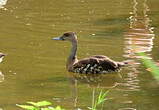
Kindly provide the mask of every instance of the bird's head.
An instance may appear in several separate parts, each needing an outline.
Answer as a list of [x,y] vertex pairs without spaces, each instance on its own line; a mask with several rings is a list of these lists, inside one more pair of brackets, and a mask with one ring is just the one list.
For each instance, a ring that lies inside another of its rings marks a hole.
[[75,32],[67,32],[62,35],[63,36],[53,38],[53,40],[59,40],[66,41],[64,40],[68,41],[72,41],[77,40],[77,37]]

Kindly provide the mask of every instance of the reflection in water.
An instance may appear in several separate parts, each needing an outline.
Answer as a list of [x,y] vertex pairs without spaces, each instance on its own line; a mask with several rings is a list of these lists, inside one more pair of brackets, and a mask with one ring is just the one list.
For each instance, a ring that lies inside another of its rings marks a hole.
[[91,75],[83,74],[72,74],[71,73],[70,78],[73,84],[76,82],[86,84],[88,85],[88,87],[103,88],[111,88],[115,86],[116,84],[117,83],[121,81],[121,80],[120,76],[115,73],[116,74],[108,74],[104,75],[100,74],[93,75],[89,74]]
[[78,83],[87,84],[90,89],[91,87],[92,93],[92,104],[94,104],[95,100],[95,96],[97,95],[96,92],[97,94],[96,90],[97,92],[96,88],[104,89],[108,89],[116,87],[121,79],[120,79],[119,75],[115,74],[99,75],[101,74],[93,75],[77,74],[70,74],[69,78],[70,78],[71,83],[72,87],[72,95],[75,109],[76,107],[77,109],[78,97]]
[[0,70],[0,82],[3,82],[4,80],[4,75]]
[[2,6],[6,5],[7,1],[8,0],[0,0],[0,8],[5,8]]
[[[153,42],[154,36],[153,29],[150,24],[151,22],[151,21],[147,13],[149,10],[149,8],[147,4],[147,0],[143,0],[145,1],[141,4],[140,3],[139,5],[137,0],[133,0],[133,12],[130,12],[131,16],[129,17],[130,21],[130,26],[126,33],[124,34],[125,36],[125,46],[126,46],[124,50],[125,54],[124,57],[128,58],[134,61],[134,64],[131,65],[131,70],[133,70],[133,73],[138,73],[139,71],[135,68],[137,68],[139,63],[136,60],[141,57],[136,53],[145,52],[151,52],[151,51],[153,47]],[[138,10],[141,9],[142,9],[142,11]],[[144,6],[143,7],[143,8],[140,7]],[[150,56],[149,57],[150,59]]]
[[154,36],[152,28],[150,24],[151,22],[150,18],[149,18],[147,13],[149,10],[147,3],[146,5],[147,0],[144,0],[143,5],[143,9],[142,13],[139,13],[137,8],[138,4],[137,0],[133,0],[134,5],[133,8],[133,12],[129,13],[132,15],[129,17],[130,21],[130,26],[129,30],[125,33],[125,41],[126,46],[125,51],[126,54],[124,56],[128,58],[141,58],[135,53],[145,52],[149,52],[151,51],[153,46],[153,42]]
[[[151,52],[153,47],[153,42],[154,36],[153,29],[150,24],[151,22],[151,21],[147,13],[149,10],[149,8],[147,4],[147,0],[144,0],[140,5],[138,0],[133,0],[133,10],[134,11],[130,12],[130,18],[129,16],[130,24],[129,29],[124,33],[125,39],[125,47],[124,51],[125,53],[124,57],[125,57],[132,60],[133,61],[133,65],[132,63],[129,68],[131,69],[130,71],[124,79],[123,83],[120,84],[119,90],[125,91],[124,97],[129,97],[129,95],[127,91],[140,91],[140,88],[138,76],[139,71],[137,69],[139,65],[137,59],[142,57],[137,54],[137,53],[144,52]],[[123,108],[125,107],[118,109],[120,110],[135,110],[135,108]],[[132,100],[128,100],[125,104],[129,104],[130,101],[133,103],[133,101]],[[150,54],[149,57],[150,59]]]
[[134,108],[119,108],[121,109],[117,109],[120,110],[138,110]]
[[128,75],[124,78],[123,77],[123,81],[124,82],[120,83],[120,87],[117,89],[124,91],[139,91],[140,90],[139,81],[137,78],[137,74],[134,74],[134,72],[130,72],[126,74]]

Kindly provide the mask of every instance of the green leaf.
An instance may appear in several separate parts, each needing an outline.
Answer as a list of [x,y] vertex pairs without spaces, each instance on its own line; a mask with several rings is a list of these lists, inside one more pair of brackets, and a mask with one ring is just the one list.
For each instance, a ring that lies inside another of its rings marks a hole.
[[33,106],[25,105],[21,105],[17,104],[15,105],[24,109],[31,110],[39,110],[39,109]]
[[158,80],[159,80],[159,68],[155,63],[153,60],[147,58],[147,55],[144,53],[138,53],[138,55],[142,56],[142,59],[141,59],[143,63],[146,67],[151,69],[150,74],[151,72],[154,77],[155,78]]
[[37,106],[37,103],[35,102],[25,102],[32,105]]
[[26,103],[31,104],[35,106],[40,107],[45,106],[52,105],[52,103],[47,101],[42,101],[38,102],[28,102]]
[[98,105],[104,102],[106,99],[107,93],[110,91],[107,91],[103,93],[102,89],[99,95],[96,103],[98,104],[96,105]]
[[104,94],[103,92],[102,99],[106,100],[106,97],[109,91],[106,91]]

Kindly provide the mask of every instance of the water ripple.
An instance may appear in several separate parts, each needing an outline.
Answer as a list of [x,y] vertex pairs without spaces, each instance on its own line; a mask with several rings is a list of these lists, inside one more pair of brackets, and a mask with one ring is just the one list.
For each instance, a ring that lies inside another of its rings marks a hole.
[[134,108],[120,108],[117,110],[137,110]]
[[139,82],[140,82],[137,78],[136,74],[135,74],[131,72],[127,74],[129,75],[125,77],[127,78],[123,78],[123,82],[119,83],[119,88],[117,88],[121,91],[140,91],[140,89]]

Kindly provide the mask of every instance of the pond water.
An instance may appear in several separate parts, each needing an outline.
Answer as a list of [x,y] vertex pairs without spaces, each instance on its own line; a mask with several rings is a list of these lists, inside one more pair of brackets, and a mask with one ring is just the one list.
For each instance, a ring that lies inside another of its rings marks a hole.
[[[53,105],[60,105],[68,110],[73,110],[78,109],[87,110],[91,105],[94,97],[98,95],[100,90],[106,91],[110,89],[112,90],[108,94],[107,99],[103,107],[103,110],[158,110],[159,94],[159,84],[140,62],[140,56],[134,53],[142,52],[146,52],[149,58],[152,58],[155,62],[159,62],[159,4],[159,0],[77,0],[0,0],[0,52],[8,54],[0,65],[0,110],[17,110],[16,104],[23,104],[27,101],[35,101],[47,100],[53,102]],[[67,42],[62,42],[52,41],[51,38],[58,36],[67,31],[73,31],[77,33],[79,42],[78,51],[78,58],[83,58],[92,55],[102,54],[119,61],[128,60],[134,61],[133,63],[127,67],[123,68],[120,73],[109,74],[94,76],[81,75],[68,73],[65,68],[66,59],[70,49],[70,44]]]

